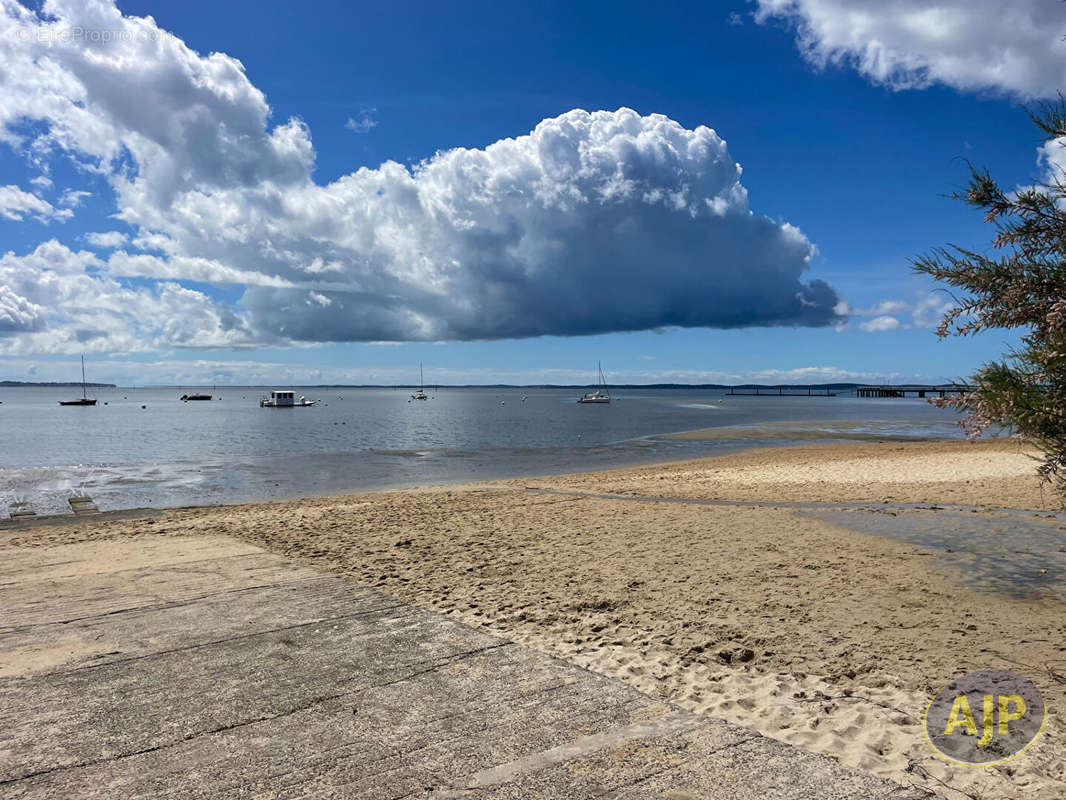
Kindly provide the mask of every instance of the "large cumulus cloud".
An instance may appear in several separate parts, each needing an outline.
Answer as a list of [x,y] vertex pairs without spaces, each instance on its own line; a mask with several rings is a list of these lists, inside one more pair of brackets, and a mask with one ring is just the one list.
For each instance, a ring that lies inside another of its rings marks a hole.
[[997,90],[1027,98],[1052,97],[1066,86],[1066,9],[1060,0],[755,0],[757,20],[783,20],[795,27],[800,50],[815,64],[846,63],[871,80],[899,89],[922,88],[937,83],[965,90]]
[[[274,217],[259,230],[287,255],[259,254],[277,272],[299,282],[316,274],[315,288],[322,299],[310,303],[304,288],[250,288],[244,299],[258,325],[300,338],[460,339],[594,333],[666,326],[823,325],[831,321],[837,297],[825,283],[801,281],[813,248],[796,228],[750,213],[738,166],[730,158],[724,142],[708,127],[687,130],[665,117],[622,109],[615,112],[575,111],[541,122],[532,133],[478,150],[459,149],[440,154],[411,171],[396,163],[358,172],[325,187],[306,187],[285,199],[280,230]],[[315,265],[324,241],[329,242],[328,263]],[[188,243],[190,230],[178,235]]]
[[[412,168],[391,161],[320,186],[312,178],[314,154],[307,126],[295,119],[271,127],[269,105],[235,58],[222,54],[198,55],[149,19],[125,17],[109,2],[48,0],[41,16],[10,0],[2,0],[4,10],[0,52],[0,138],[43,163],[60,152],[106,177],[114,189],[118,216],[135,234],[82,279],[113,280],[118,276],[169,282],[195,281],[246,287],[225,325],[215,310],[205,316],[214,342],[220,331],[237,332],[248,341],[445,340],[580,334],[674,326],[826,325],[835,322],[838,299],[830,285],[804,277],[814,248],[797,228],[753,213],[725,142],[707,126],[688,129],[665,117],[630,111],[572,111],[542,122],[532,132],[482,148],[445,151]],[[70,41],[64,30],[109,31],[107,37]],[[180,325],[185,342],[200,340]]]

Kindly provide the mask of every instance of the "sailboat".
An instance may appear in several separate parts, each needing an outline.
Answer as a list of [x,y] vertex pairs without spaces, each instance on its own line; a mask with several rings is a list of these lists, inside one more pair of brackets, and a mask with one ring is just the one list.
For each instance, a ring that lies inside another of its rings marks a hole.
[[592,392],[586,393],[579,398],[577,402],[583,404],[600,403],[605,404],[609,404],[611,400],[602,369],[602,365],[598,361],[598,374],[599,388]]
[[428,396],[424,390],[424,380],[422,363],[420,361],[420,387],[417,392],[416,392],[411,395],[411,400],[428,400]]
[[94,398],[88,398],[86,392],[84,361],[84,355],[81,358],[82,385],[83,393],[82,398],[69,401],[59,401],[60,406],[95,406],[98,401]]

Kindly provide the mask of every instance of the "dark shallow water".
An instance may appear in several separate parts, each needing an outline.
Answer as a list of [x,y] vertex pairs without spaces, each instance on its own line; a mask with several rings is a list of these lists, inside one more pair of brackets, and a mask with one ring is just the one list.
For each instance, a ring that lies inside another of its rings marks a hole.
[[977,590],[999,592],[1022,597],[1034,594],[1047,594],[1066,601],[1066,520],[1065,515],[1033,512],[1004,513],[952,508],[906,508],[885,506],[880,508],[812,511],[811,515],[849,529],[905,541],[933,551],[939,564],[958,571],[966,584]]
[[954,414],[915,399],[724,397],[721,391],[618,390],[611,405],[577,405],[574,390],[440,389],[427,402],[408,402],[409,389],[296,389],[297,393],[322,400],[318,407],[302,409],[259,409],[260,388],[219,388],[211,402],[182,403],[178,398],[187,388],[94,390],[97,407],[60,407],[57,402],[79,394],[70,388],[0,388],[0,513],[14,500],[29,501],[39,513],[67,512],[66,498],[74,491],[89,492],[101,509],[216,504],[406,486],[601,469],[716,454],[748,447],[787,444],[789,439],[750,441],[742,433],[711,441],[665,441],[648,438],[660,434],[709,428],[767,426],[782,431],[792,427],[850,435],[958,437]]

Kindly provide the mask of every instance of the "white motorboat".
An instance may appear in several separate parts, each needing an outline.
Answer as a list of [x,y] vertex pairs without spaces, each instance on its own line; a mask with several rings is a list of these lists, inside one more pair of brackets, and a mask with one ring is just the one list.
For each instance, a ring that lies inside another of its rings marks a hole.
[[272,390],[269,397],[264,397],[260,399],[260,407],[288,408],[297,407],[311,407],[318,403],[318,399],[310,400],[302,395],[297,399],[294,391],[288,390]]
[[602,367],[598,361],[598,377],[600,388],[583,395],[576,401],[581,404],[609,404],[611,399],[607,385],[603,374]]

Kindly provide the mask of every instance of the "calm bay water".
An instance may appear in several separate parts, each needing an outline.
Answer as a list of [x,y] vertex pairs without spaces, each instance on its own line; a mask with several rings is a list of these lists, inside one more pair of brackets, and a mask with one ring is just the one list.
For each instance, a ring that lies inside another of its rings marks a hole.
[[409,389],[295,389],[322,402],[311,409],[260,409],[261,388],[218,388],[212,401],[183,403],[178,398],[190,388],[95,389],[96,407],[60,407],[57,401],[78,396],[80,388],[0,388],[0,517],[14,500],[29,501],[39,513],[67,512],[66,498],[74,491],[88,492],[102,509],[216,504],[381,488],[589,470],[708,455],[782,441],[746,441],[742,435],[713,441],[665,441],[648,438],[660,434],[716,427],[794,425],[798,428],[892,435],[959,437],[955,414],[914,399],[727,397],[720,391],[672,390],[618,390],[612,405],[578,405],[575,391],[533,389],[440,389],[427,402],[408,402]]

